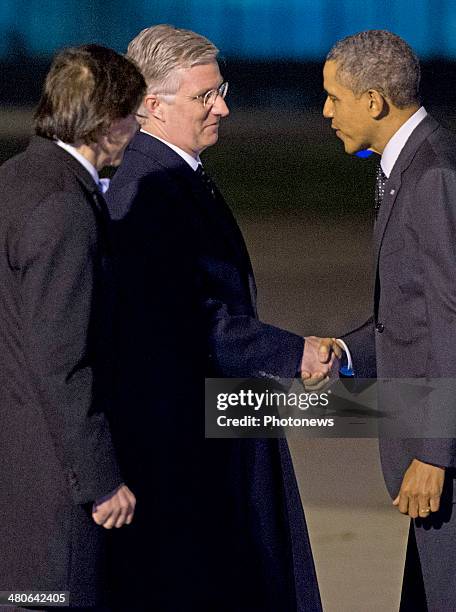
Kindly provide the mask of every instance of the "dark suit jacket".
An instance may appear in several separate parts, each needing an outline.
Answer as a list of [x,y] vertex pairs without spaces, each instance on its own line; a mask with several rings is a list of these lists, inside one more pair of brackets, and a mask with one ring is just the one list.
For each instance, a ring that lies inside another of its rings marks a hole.
[[[374,236],[376,282],[373,318],[359,329],[345,336],[353,353],[355,369],[358,375],[369,376],[374,373],[375,359],[378,378],[448,378],[456,376],[456,361],[454,357],[456,342],[456,291],[455,287],[456,241],[456,138],[428,115],[415,129],[400,154],[385,187],[385,195],[375,227]],[[456,467],[456,442],[455,438],[437,439],[425,438],[404,440],[384,440],[381,445],[383,470],[390,493],[395,498],[400,487],[404,472],[414,457],[429,463],[452,468]],[[431,396],[427,404],[423,402],[423,411],[431,420],[436,409]]]
[[107,328],[110,317],[111,291],[106,272],[106,207],[89,173],[70,155],[51,141],[35,136],[26,151],[5,163],[0,170],[1,209],[0,222],[0,239],[3,246],[0,261],[0,479],[0,589],[71,590],[73,604],[91,605],[98,600],[98,571],[101,529],[90,518],[91,502],[117,487],[121,482],[104,411],[106,401],[105,356],[111,352],[104,343],[110,334]]
[[[244,240],[229,208],[217,191],[215,200],[188,164],[168,146],[147,134],[139,133],[130,144],[108,192],[107,201],[113,218],[121,295],[118,407],[115,417],[122,460],[143,505],[139,501],[136,525],[128,532],[111,534],[126,541],[128,567],[123,567],[117,585],[131,568],[125,587],[139,579],[138,593],[150,586],[152,602],[162,611],[207,609],[232,612],[320,610],[320,604],[310,548],[290,456],[285,440],[204,440],[204,376],[292,377],[297,373],[303,350],[303,338],[260,322],[256,315],[254,278]],[[177,590],[175,571],[177,558],[180,567]]]

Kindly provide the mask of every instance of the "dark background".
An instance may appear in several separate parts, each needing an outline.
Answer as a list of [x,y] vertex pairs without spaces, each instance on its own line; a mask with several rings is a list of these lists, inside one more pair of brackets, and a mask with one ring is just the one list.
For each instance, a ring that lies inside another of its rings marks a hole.
[[[32,131],[32,110],[38,100],[42,83],[54,51],[65,45],[98,42],[125,52],[127,43],[144,27],[163,22],[191,28],[213,39],[223,53],[222,72],[231,85],[227,100],[232,114],[222,122],[219,143],[203,154],[203,159],[235,212],[246,238],[257,277],[260,315],[264,320],[302,334],[339,335],[368,316],[371,310],[372,275],[371,266],[372,205],[375,156],[365,160],[344,154],[343,147],[321,115],[324,100],[321,72],[326,52],[337,39],[365,28],[388,28],[405,37],[423,58],[422,96],[426,109],[448,126],[456,129],[456,106],[453,95],[456,82],[456,4],[449,0],[415,0],[413,7],[409,2],[364,0],[289,0],[159,1],[101,2],[97,0],[63,1],[3,0],[0,10],[0,149],[0,163],[25,147]],[[329,612],[371,612],[398,609],[407,523],[393,508],[382,483],[375,440],[294,440],[290,441],[297,474],[306,509],[325,609]]]

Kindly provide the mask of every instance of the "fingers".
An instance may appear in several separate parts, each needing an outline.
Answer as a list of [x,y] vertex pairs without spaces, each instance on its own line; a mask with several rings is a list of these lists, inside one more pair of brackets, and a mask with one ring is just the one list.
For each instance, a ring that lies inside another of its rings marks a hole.
[[119,528],[125,524],[130,524],[133,518],[136,501],[135,497],[127,487],[124,488],[127,490],[122,490],[121,492],[120,509],[120,513],[114,526],[117,528]]
[[319,359],[321,363],[327,363],[331,358],[333,354],[339,359],[341,358],[342,354],[342,350],[335,338],[322,338],[319,345],[318,352]]
[[102,525],[105,529],[112,529],[114,526],[121,513],[120,509],[119,507],[115,507],[107,519]]
[[440,505],[440,496],[435,496],[431,498],[425,495],[415,496],[410,496],[403,492],[402,492],[393,500],[393,505],[398,507],[399,511],[404,514],[408,514],[412,518],[426,518],[433,512],[438,512]]
[[104,511],[100,511],[98,506],[92,513],[92,517],[95,523],[99,525],[103,525],[103,524],[107,519],[109,515],[109,514],[106,510]]
[[321,369],[317,371],[301,371],[301,377],[304,381],[308,381],[310,383],[317,383],[321,381],[326,378],[329,373],[331,369],[332,362],[325,367],[321,367]]
[[132,492],[124,485],[112,496],[108,499],[94,508],[92,515],[93,519],[97,524],[102,526],[106,529],[119,528],[126,524],[130,524],[133,519],[136,502],[136,499]]
[[411,497],[413,498],[408,498],[408,511],[404,512],[404,514],[408,513],[408,515],[412,518],[417,518],[419,515],[419,506],[418,499],[415,497]]
[[318,391],[326,386],[330,379],[329,376],[319,377],[313,376],[303,381],[303,385],[306,390],[307,391],[313,392]]
[[408,513],[409,509],[409,499],[407,495],[400,492],[399,497],[398,508],[401,513],[406,514]]
[[128,525],[132,522],[136,505],[136,499],[134,495],[129,489],[128,487],[125,487],[127,496],[129,500],[129,508],[127,512],[125,523]]
[[331,346],[332,340],[328,338],[325,338],[320,340],[320,344],[318,350],[318,356],[321,363],[325,363],[329,360],[331,353]]
[[308,372],[302,373],[302,378],[306,380],[309,384],[319,383],[321,381],[326,377],[326,373],[324,372],[314,372],[312,373]]
[[[429,495],[419,495],[418,498],[418,509],[417,516],[421,518],[426,518],[430,513],[431,509]],[[415,518],[417,517],[412,517]]]
[[343,350],[335,338],[332,338],[332,345],[331,347],[334,355],[339,359],[342,357],[343,351]]
[[405,473],[399,494],[393,503],[402,513],[407,514],[412,518],[427,518],[431,512],[437,512],[440,507],[440,499],[444,484],[445,470],[440,467],[426,463],[414,458]]
[[440,506],[440,495],[435,495],[430,498],[429,505],[431,512],[436,512],[439,510]]

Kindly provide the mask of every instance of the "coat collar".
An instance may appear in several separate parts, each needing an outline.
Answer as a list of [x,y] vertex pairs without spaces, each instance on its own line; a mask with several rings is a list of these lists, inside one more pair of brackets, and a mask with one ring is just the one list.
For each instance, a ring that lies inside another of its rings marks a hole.
[[421,145],[434,131],[440,127],[439,123],[428,114],[419,124],[412,133],[407,141],[394,165],[390,176],[385,185],[385,193],[374,229],[374,240],[375,260],[377,262],[383,238],[392,210],[401,187],[403,173],[410,165],[416,153]]
[[187,162],[169,146],[160,140],[146,133],[140,131],[137,132],[128,146],[127,150],[137,150],[147,157],[154,159],[158,164],[167,169],[181,171],[186,175],[191,177],[194,172]]
[[37,136],[33,136],[28,147],[27,151],[34,156],[38,156],[45,157],[47,161],[52,163],[53,160],[59,164],[63,163],[74,176],[100,215],[102,220],[105,224],[109,223],[109,215],[106,203],[103,196],[100,191],[98,186],[91,174],[77,159],[64,149],[56,144],[53,140]]
[[98,186],[93,178],[86,168],[69,153],[61,147],[60,147],[52,140],[39,136],[33,136],[30,142],[28,149],[30,153],[63,162],[87,191],[91,194],[98,193]]
[[256,291],[250,259],[242,234],[230,209],[217,188],[215,200],[209,196],[206,188],[196,173],[182,157],[163,142],[145,133],[138,132],[132,140],[127,149],[139,151],[145,156],[152,159],[166,171],[171,174],[173,179],[182,185],[186,193],[190,192],[194,197],[195,204],[203,213],[219,230],[231,247],[233,255],[239,260],[240,264],[247,266],[252,303],[255,304],[256,296]]

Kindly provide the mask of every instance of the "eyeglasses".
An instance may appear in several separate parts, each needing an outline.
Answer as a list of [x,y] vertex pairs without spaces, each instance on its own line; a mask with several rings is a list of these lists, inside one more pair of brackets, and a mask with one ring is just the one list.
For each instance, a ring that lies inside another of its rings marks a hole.
[[[188,97],[188,99],[193,100],[201,100],[203,104],[204,108],[210,108],[214,105],[219,95],[223,99],[225,99],[228,91],[228,82],[223,82],[218,88],[210,90],[202,94],[196,95],[198,96]],[[171,94],[165,93],[155,92],[156,95],[160,95],[164,97],[173,97],[177,94]],[[140,113],[134,112],[135,117],[142,119],[148,119],[149,117]]]
[[203,94],[198,95],[190,98],[190,99],[195,100],[202,100],[204,108],[210,108],[214,105],[216,101],[218,96],[220,95],[222,99],[225,99],[228,91],[228,82],[224,82],[216,89],[210,90]]

